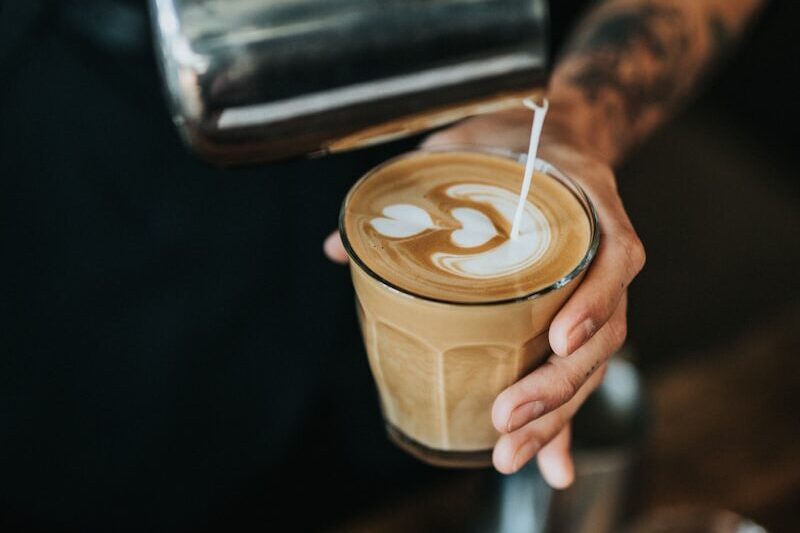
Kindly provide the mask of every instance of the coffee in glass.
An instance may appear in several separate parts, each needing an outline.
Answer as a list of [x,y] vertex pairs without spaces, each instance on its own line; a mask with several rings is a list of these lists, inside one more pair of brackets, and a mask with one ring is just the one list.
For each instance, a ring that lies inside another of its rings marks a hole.
[[599,235],[594,208],[579,186],[548,163],[537,159],[531,192],[526,203],[519,236],[512,240],[509,236],[523,176],[525,156],[496,148],[452,148],[410,152],[381,164],[358,181],[345,198],[340,217],[340,233],[351,262],[359,319],[389,436],[396,444],[427,462],[443,466],[485,466],[491,464],[491,452],[499,435],[491,423],[491,411],[495,396],[543,362],[551,352],[547,332],[554,316],[577,286],[597,250]]

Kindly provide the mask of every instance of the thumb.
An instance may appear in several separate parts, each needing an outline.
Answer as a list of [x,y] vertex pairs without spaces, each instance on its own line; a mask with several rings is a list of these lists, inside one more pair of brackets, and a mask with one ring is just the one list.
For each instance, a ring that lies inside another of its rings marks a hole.
[[326,256],[333,262],[341,264],[346,264],[348,261],[348,257],[341,240],[339,233],[335,230],[326,238],[323,244],[323,250]]

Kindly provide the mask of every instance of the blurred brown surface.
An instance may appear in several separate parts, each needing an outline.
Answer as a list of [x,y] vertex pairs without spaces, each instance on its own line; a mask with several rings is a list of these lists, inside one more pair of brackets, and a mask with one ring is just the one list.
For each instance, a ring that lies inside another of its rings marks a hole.
[[707,353],[690,354],[683,362],[648,380],[652,399],[654,416],[642,469],[643,480],[642,509],[648,509],[667,504],[693,504],[730,509],[755,520],[772,531],[797,531],[800,523],[800,412],[795,408],[800,387],[800,307],[773,318],[767,325],[733,338]]

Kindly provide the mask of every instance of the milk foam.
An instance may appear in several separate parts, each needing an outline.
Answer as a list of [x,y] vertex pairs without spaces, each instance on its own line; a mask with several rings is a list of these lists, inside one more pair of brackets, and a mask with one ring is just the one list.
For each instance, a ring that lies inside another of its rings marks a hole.
[[387,218],[376,218],[370,221],[373,228],[384,236],[392,238],[407,238],[418,234],[430,228],[434,227],[433,221],[427,211],[417,206],[410,204],[394,204],[383,209],[382,213]]
[[[434,253],[431,259],[436,266],[456,275],[473,278],[493,278],[507,275],[530,266],[543,255],[549,245],[551,233],[547,219],[535,205],[526,200],[519,235],[516,239],[508,239],[492,249],[473,254],[450,254],[442,252]],[[495,186],[480,184],[463,184],[449,187],[446,194],[457,199],[464,199],[491,205],[510,223],[513,219],[518,199],[516,194]]]
[[470,208],[456,208],[451,211],[452,216],[458,220],[463,228],[452,232],[451,237],[452,242],[458,246],[464,248],[469,248],[481,246],[498,234],[497,230],[489,217],[477,210]]
[[[493,248],[474,253],[468,253],[468,249],[482,246],[500,234],[488,216],[480,211],[471,207],[459,207],[452,209],[451,214],[462,226],[451,232],[450,239],[455,246],[466,249],[464,253],[433,252],[430,258],[432,263],[442,270],[461,277],[484,279],[506,276],[531,265],[544,254],[551,240],[551,231],[547,219],[535,205],[526,200],[520,227],[519,236],[515,239],[507,239]],[[408,238],[436,227],[427,211],[411,204],[395,204],[382,209],[383,216],[369,221],[373,228],[384,236],[391,238]],[[461,184],[448,187],[446,194],[452,198],[472,203],[489,204],[511,224],[516,210],[518,196],[507,190],[495,186],[483,184]]]

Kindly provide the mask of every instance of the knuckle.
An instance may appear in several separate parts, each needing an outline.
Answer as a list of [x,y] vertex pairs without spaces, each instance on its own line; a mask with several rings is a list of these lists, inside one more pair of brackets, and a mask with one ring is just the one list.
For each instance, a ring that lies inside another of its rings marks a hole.
[[624,318],[619,320],[613,320],[608,323],[610,339],[612,351],[616,351],[622,347],[627,337],[627,322]]
[[501,393],[501,397],[502,397],[512,403],[516,406],[522,403],[524,403],[535,397],[539,389],[538,381],[534,373],[524,377],[505,392]]
[[643,244],[633,229],[629,229],[620,236],[620,244],[626,259],[626,264],[630,279],[636,276],[643,268],[646,261],[646,255]]
[[644,267],[646,263],[646,251],[642,242],[637,235],[635,238],[635,249],[634,253],[638,270],[641,271]]
[[558,405],[562,405],[571,399],[577,392],[581,385],[580,380],[578,377],[569,372],[562,372],[560,378],[554,382],[555,390],[555,400]]

